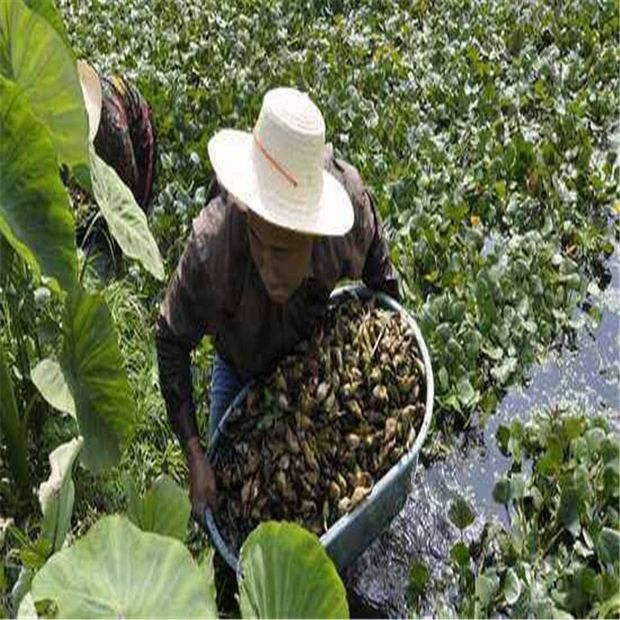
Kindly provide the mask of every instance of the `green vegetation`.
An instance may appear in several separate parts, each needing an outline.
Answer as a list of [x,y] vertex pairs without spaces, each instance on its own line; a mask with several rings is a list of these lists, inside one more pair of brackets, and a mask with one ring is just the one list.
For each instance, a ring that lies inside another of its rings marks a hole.
[[[523,3],[490,0],[391,2],[238,2],[57,0],[0,0],[0,548],[0,613],[33,612],[52,612],[41,600],[56,597],[66,563],[100,558],[114,571],[114,558],[103,553],[97,537],[148,544],[163,558],[178,557],[201,595],[175,599],[160,592],[172,611],[186,615],[213,610],[213,571],[195,561],[177,539],[182,537],[197,558],[205,540],[187,527],[187,509],[174,482],[185,485],[185,465],[167,422],[159,392],[152,329],[165,284],[175,266],[193,218],[204,205],[212,180],[205,144],[220,126],[251,127],[266,89],[283,84],[306,89],[324,111],[329,137],[341,155],[355,164],[375,194],[402,280],[406,306],[418,317],[431,351],[436,381],[436,424],[426,450],[434,457],[449,449],[460,428],[484,422],[508,386],[520,382],[549,349],[587,320],[595,327],[600,318],[595,295],[606,279],[605,263],[619,235],[618,181],[619,27],[615,2],[587,0]],[[618,499],[617,434],[582,415],[555,413],[501,430],[498,440],[514,462],[493,495],[508,507],[510,526],[489,525],[478,545],[457,544],[452,554],[460,591],[456,613],[474,615],[618,615]],[[74,60],[82,56],[103,72],[124,72],[135,80],[154,110],[159,150],[154,211],[148,225],[115,173],[89,151],[84,110]],[[94,208],[125,254],[113,277],[100,277],[96,257],[75,246],[75,229]],[[80,598],[98,585],[86,571],[54,604],[61,613],[91,614]],[[193,357],[200,428],[204,427],[211,346],[206,341]],[[292,609],[280,590],[271,601],[257,601],[255,582],[243,581],[242,602],[253,614]],[[422,564],[412,566],[412,601],[441,590]],[[95,196],[84,208],[63,188],[59,168]],[[449,510],[456,527],[467,529],[474,515],[464,501]],[[181,504],[175,515],[153,508],[170,496]],[[278,557],[274,570],[253,576],[279,585]],[[117,590],[106,594],[106,614],[118,609]],[[121,517],[100,517],[124,511],[143,532]],[[317,559],[316,570],[331,573],[330,564]],[[437,609],[450,611],[437,595]],[[334,577],[334,597],[343,595]],[[265,529],[262,541],[278,533]],[[128,610],[148,614],[147,606]]]
[[[617,434],[612,433],[605,419],[588,417],[580,412],[556,410],[536,414],[525,424],[515,420],[509,427],[500,426],[496,435],[500,448],[512,461],[509,470],[497,481],[493,490],[493,499],[506,507],[508,522],[505,526],[495,522],[486,524],[480,538],[467,545],[461,540],[453,546],[451,556],[458,589],[456,610],[439,594],[450,584],[429,583],[427,566],[417,563],[411,568],[410,603],[413,609],[424,590],[430,588],[438,615],[445,617],[456,613],[461,617],[548,617],[617,617],[620,613],[620,519],[618,510],[620,491],[620,448]],[[458,498],[449,510],[450,519],[459,530],[465,530],[474,521],[474,514],[465,500]]]
[[[275,2],[193,3],[182,0],[145,5],[136,1],[105,8],[96,3],[64,1],[74,48],[106,71],[125,71],[135,78],[152,105],[157,119],[161,166],[153,227],[170,270],[175,264],[192,218],[203,205],[211,179],[205,144],[220,126],[251,127],[266,89],[283,83],[307,90],[322,107],[330,139],[341,154],[354,163],[374,191],[388,228],[408,305],[420,319],[433,355],[441,419],[466,423],[477,406],[490,414],[505,387],[520,379],[565,329],[575,328],[574,309],[585,297],[590,279],[601,275],[601,260],[612,251],[608,224],[619,174],[611,138],[618,101],[618,27],[613,2],[575,1],[568,8],[542,2],[527,5],[505,2],[328,3],[282,6]],[[134,32],[139,23],[145,35]]]

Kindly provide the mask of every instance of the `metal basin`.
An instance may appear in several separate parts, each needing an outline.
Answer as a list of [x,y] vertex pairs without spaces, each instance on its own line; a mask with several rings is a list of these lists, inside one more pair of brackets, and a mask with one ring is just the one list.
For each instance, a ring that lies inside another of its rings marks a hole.
[[[354,561],[389,524],[402,508],[411,488],[412,475],[417,465],[420,451],[426,438],[433,414],[434,388],[433,375],[429,353],[420,330],[414,318],[398,303],[387,295],[374,292],[361,285],[348,285],[334,290],[330,298],[332,303],[337,303],[352,293],[364,301],[375,295],[380,307],[400,313],[412,327],[426,371],[426,403],[424,420],[409,450],[375,485],[370,495],[351,512],[341,517],[321,536],[320,541],[339,569],[343,569]],[[237,571],[238,557],[223,538],[208,507],[205,512],[204,525],[217,550],[233,570]],[[251,382],[239,393],[220,422],[212,439],[208,457],[212,458],[222,435],[226,435],[226,427],[234,420],[246,398]]]

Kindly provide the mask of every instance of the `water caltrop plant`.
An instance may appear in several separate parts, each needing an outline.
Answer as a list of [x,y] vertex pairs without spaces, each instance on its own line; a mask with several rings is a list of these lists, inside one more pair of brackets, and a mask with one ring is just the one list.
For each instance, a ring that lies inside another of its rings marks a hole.
[[[620,612],[620,446],[617,431],[612,430],[604,419],[590,416],[575,410],[554,409],[535,413],[526,424],[516,420],[509,426],[500,426],[496,434],[499,447],[511,461],[509,469],[497,480],[493,490],[493,499],[506,507],[507,523],[491,522],[486,524],[480,537],[468,545],[459,540],[452,549],[452,563],[458,589],[451,602],[441,597],[442,584],[430,582],[428,569],[419,563],[412,566],[410,603],[414,609],[426,589],[439,615],[446,615],[452,607],[460,617],[494,617],[505,614],[510,617],[617,617]],[[453,524],[460,530],[466,529],[474,520],[474,514],[464,499],[456,498],[448,514]]]
[[[209,1],[199,7],[186,0],[150,5],[134,0],[105,7],[83,0],[61,0],[75,47],[106,71],[124,71],[136,79],[153,107],[162,157],[153,224],[167,264],[174,267],[195,215],[204,206],[212,181],[205,143],[221,127],[251,128],[265,90],[284,84],[304,89],[319,103],[326,119],[327,135],[339,153],[356,165],[373,191],[390,235],[393,259],[401,275],[407,307],[420,323],[430,348],[437,382],[437,411],[444,424],[468,424],[476,408],[491,415],[505,388],[527,376],[528,369],[543,357],[562,332],[579,326],[573,310],[604,281],[604,259],[614,250],[608,221],[619,221],[613,209],[618,183],[617,132],[614,125],[618,104],[618,22],[613,2],[577,0],[566,11],[546,2],[519,3],[483,0],[399,3],[339,2],[281,4],[273,1],[224,3]],[[591,322],[601,317],[592,303]],[[140,35],[132,25],[149,24]]]
[[[0,551],[0,614],[79,616],[217,615],[211,562],[196,563],[187,547],[188,494],[162,472],[182,481],[186,471],[167,424],[157,384],[151,331],[166,274],[173,269],[196,216],[214,185],[205,145],[220,127],[250,128],[267,89],[286,84],[307,91],[322,109],[335,150],[356,165],[373,192],[386,227],[408,311],[418,319],[430,349],[436,381],[436,420],[428,451],[440,455],[459,429],[485,420],[509,386],[522,380],[547,351],[587,320],[594,327],[601,318],[595,299],[610,277],[605,266],[619,232],[618,182],[619,24],[615,2],[592,0],[517,3],[504,0],[327,1],[301,3],[193,1],[0,0]],[[437,611],[472,616],[618,616],[618,439],[603,422],[568,410],[501,427],[497,438],[512,464],[493,490],[495,499],[506,507],[507,522],[488,526],[477,544],[456,543],[451,556],[460,599],[453,606],[437,598]],[[251,533],[240,553],[239,600],[244,617],[347,616],[344,586],[315,537],[293,525],[269,523]],[[153,214],[149,223],[115,172],[92,150],[75,58],[84,57],[103,73],[127,73],[153,108],[159,152]],[[94,275],[86,240],[75,246],[80,214],[62,180],[81,188],[126,257],[115,282]],[[431,588],[430,566],[412,566],[412,608]],[[449,507],[453,524],[463,533],[475,519],[472,507],[463,499]],[[205,344],[194,368],[200,388],[211,350]],[[118,464],[141,482],[121,481]],[[99,518],[102,512],[119,512],[126,501],[128,515]]]

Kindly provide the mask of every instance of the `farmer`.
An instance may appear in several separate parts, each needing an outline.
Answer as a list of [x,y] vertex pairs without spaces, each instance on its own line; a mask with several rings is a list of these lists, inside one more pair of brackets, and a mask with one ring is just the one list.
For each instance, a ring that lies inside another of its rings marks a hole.
[[89,139],[94,145],[96,153],[107,163],[115,169],[121,179],[131,190],[136,201],[145,213],[148,213],[151,202],[156,151],[154,126],[151,109],[136,87],[122,76],[101,76],[87,63],[81,60],[76,63],[88,118]]
[[330,293],[340,279],[362,279],[369,287],[399,297],[398,283],[372,197],[355,168],[334,156],[330,145],[325,145],[325,125],[320,111],[307,95],[291,88],[279,88],[266,93],[258,119],[251,133],[230,129],[221,130],[208,143],[208,153],[218,180],[217,193],[194,221],[192,234],[168,287],[158,322],[156,336],[161,388],[171,424],[184,449],[189,469],[191,501],[194,515],[201,519],[206,503],[213,505],[216,490],[213,471],[205,458],[196,422],[190,371],[190,354],[206,333],[212,337],[215,350],[210,393],[210,430],[211,436],[227,408],[246,381],[267,372],[301,340],[309,336],[318,318],[325,312]]

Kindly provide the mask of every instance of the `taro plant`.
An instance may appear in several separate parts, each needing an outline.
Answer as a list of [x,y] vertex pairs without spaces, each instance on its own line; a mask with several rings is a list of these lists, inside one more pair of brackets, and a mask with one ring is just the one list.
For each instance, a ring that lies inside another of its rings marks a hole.
[[[127,256],[137,258],[156,278],[164,278],[162,261],[144,215],[114,170],[99,158],[88,141],[87,119],[73,53],[68,44],[63,22],[53,2],[0,1],[0,242],[2,246],[0,272],[0,317],[2,328],[0,339],[0,388],[5,406],[0,414],[0,431],[6,446],[8,463],[21,500],[29,500],[30,484],[27,461],[28,427],[41,403],[28,378],[52,407],[57,408],[76,419],[78,432],[84,439],[82,461],[95,472],[116,464],[135,423],[135,410],[112,319],[102,296],[84,291],[78,271],[79,256],[75,244],[75,224],[69,195],[61,181],[60,170],[62,166],[92,192],[112,233]],[[55,309],[65,306],[63,312],[51,311],[42,320],[39,300],[46,298]]]
[[[74,463],[78,456],[83,444],[83,438],[75,438],[59,446],[49,454],[50,476],[39,486],[38,497],[42,516],[38,536],[33,542],[19,530],[12,520],[6,527],[8,534],[16,539],[20,547],[19,556],[21,567],[19,577],[11,590],[10,603],[14,615],[31,586],[32,579],[38,569],[43,566],[49,557],[63,546],[70,530],[74,501],[75,489],[71,474]],[[10,562],[9,553],[4,560]]]
[[[61,170],[91,191],[110,229],[125,254],[140,261],[156,278],[164,278],[162,261],[144,215],[113,169],[98,158],[88,140],[87,120],[73,52],[68,45],[63,23],[53,1],[0,0],[0,401],[0,463],[8,468],[12,484],[0,486],[1,508],[0,519],[13,518],[8,537],[19,546],[19,565],[12,565],[17,550],[10,548],[2,562],[3,592],[19,571],[19,577],[13,586],[12,601],[18,605],[36,570],[62,545],[69,530],[74,491],[73,482],[63,476],[78,456],[93,473],[116,466],[136,424],[136,413],[114,323],[102,294],[88,292],[82,284],[86,261],[76,247],[74,214],[69,194],[61,179]],[[31,492],[39,469],[45,466],[40,454],[44,440],[42,431],[48,403],[69,419],[75,439],[58,446],[50,455],[51,477],[39,490],[41,521]],[[5,566],[12,576],[5,580]]]
[[[123,516],[107,516],[98,521],[83,538],[51,557],[33,579],[31,592],[24,600],[19,614],[36,609],[46,617],[163,617],[212,618],[217,616],[214,592],[213,573],[209,566],[199,566],[184,545],[175,539],[148,531],[142,531]],[[345,589],[334,566],[317,538],[296,524],[268,522],[259,526],[248,538],[241,551],[240,605],[243,618],[347,618],[348,614]]]
[[[22,558],[26,565],[12,595],[13,613],[20,617],[125,617],[217,617],[215,576],[212,566],[213,552],[205,554],[198,564],[184,545],[190,511],[188,495],[168,476],[160,476],[143,496],[139,495],[132,480],[126,480],[128,500],[127,516],[107,516],[96,522],[85,535],[67,545],[74,500],[74,487],[71,471],[84,442],[80,437],[62,445],[50,454],[51,475],[39,487],[39,499],[43,516],[39,540],[22,548]],[[265,522],[251,533],[240,552],[239,603],[243,618],[348,618],[346,592],[335,567],[316,536],[293,523]],[[19,532],[9,526],[18,537]]]

